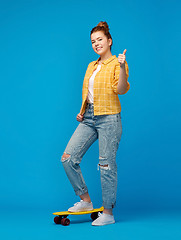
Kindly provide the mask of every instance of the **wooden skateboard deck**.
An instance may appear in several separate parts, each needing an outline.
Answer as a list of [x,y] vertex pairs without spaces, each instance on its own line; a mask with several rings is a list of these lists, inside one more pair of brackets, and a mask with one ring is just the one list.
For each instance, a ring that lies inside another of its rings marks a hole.
[[104,207],[100,207],[102,208],[97,208],[90,211],[74,212],[64,211],[58,212],[54,212],[53,215],[58,215],[54,218],[54,222],[57,224],[61,224],[65,226],[68,226],[70,224],[70,220],[66,217],[68,216],[71,215],[78,215],[91,214],[92,221],[93,220],[94,220],[98,217],[98,213],[103,211],[104,209]]

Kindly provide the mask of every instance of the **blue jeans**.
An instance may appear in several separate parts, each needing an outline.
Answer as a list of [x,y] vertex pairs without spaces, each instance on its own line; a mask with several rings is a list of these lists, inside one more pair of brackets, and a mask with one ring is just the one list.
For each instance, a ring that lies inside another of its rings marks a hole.
[[68,178],[75,192],[79,196],[88,192],[79,164],[81,163],[82,158],[91,145],[99,138],[99,159],[98,170],[100,168],[102,193],[103,207],[109,209],[113,208],[116,204],[117,182],[117,172],[116,155],[121,138],[122,132],[121,113],[114,114],[108,115],[94,115],[94,107],[93,103],[88,103],[84,114],[83,121],[79,123],[79,124],[69,141],[64,152],[65,153],[71,155],[66,158],[60,158]]

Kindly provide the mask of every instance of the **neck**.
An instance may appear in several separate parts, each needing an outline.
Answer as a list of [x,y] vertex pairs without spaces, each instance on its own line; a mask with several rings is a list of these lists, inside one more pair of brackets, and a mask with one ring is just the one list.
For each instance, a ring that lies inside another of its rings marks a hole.
[[110,51],[104,54],[105,55],[100,55],[100,59],[99,62],[100,64],[103,60],[104,61],[112,56],[112,53]]

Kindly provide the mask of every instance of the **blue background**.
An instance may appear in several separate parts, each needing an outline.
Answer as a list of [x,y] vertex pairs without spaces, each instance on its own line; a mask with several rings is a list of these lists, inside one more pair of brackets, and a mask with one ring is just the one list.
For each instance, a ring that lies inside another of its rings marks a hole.
[[[66,176],[60,161],[61,157],[70,138],[79,123],[76,118],[81,106],[82,96],[82,84],[88,64],[99,57],[92,49],[90,38],[90,31],[101,21],[107,21],[113,39],[112,54],[117,56],[127,48],[126,57],[129,68],[129,74],[130,90],[124,95],[119,95],[122,108],[122,116],[123,132],[117,156],[118,172],[118,192],[116,212],[118,219],[124,212],[181,211],[181,169],[180,138],[181,134],[180,119],[181,115],[180,106],[180,56],[181,52],[180,43],[180,2],[175,0],[169,1],[121,1],[72,0],[64,1],[51,0],[43,1],[0,1],[0,133],[0,207],[5,216],[6,211],[16,211],[20,214],[24,211],[41,211],[50,214],[55,211],[64,210],[80,199],[75,194]],[[94,206],[99,207],[102,203],[100,179],[100,172],[96,170],[99,156],[98,141],[91,146],[83,158],[81,166]]]

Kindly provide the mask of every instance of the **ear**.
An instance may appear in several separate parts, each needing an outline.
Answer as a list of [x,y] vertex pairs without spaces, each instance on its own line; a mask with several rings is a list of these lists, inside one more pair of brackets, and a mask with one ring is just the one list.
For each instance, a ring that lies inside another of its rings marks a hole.
[[112,39],[110,39],[112,38],[108,39],[109,46],[113,45],[112,44]]

